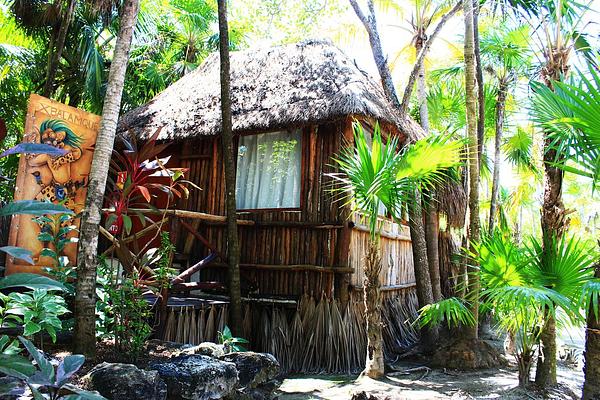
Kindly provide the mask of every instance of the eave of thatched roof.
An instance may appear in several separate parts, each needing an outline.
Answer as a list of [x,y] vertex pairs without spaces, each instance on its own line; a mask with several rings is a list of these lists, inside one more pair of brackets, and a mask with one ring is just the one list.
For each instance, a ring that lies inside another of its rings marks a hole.
[[[335,120],[351,115],[364,116],[393,124],[412,141],[424,136],[421,127],[410,119],[401,119],[387,100],[379,83],[358,68],[353,61],[328,41],[309,40],[296,44],[258,50],[231,52],[231,83],[233,126],[234,132],[247,132],[281,128]],[[148,103],[125,114],[119,122],[118,132],[122,133],[131,130],[141,138],[161,127],[160,139],[182,139],[205,135],[220,134],[221,124],[219,64],[218,54],[213,54],[198,68],[185,76],[158,95]]]

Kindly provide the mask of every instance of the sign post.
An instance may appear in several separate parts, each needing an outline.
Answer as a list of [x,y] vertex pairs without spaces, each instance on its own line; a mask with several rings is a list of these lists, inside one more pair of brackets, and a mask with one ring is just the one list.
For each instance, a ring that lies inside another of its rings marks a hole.
[[[63,204],[77,215],[84,207],[87,192],[88,178],[101,117],[34,94],[30,96],[25,126],[24,142],[44,143],[63,149],[66,153],[60,156],[52,156],[45,154],[24,154],[20,157],[14,200],[37,200]],[[35,265],[30,265],[21,260],[7,256],[6,274],[21,272],[42,273],[44,267],[52,267],[53,259],[41,253],[44,248],[53,244],[38,240],[43,224],[28,215],[14,215],[12,221],[9,236],[9,245],[21,247],[31,251]],[[59,255],[68,257],[71,265],[76,265],[77,243],[73,242],[66,245]],[[79,228],[79,217],[70,222]],[[76,237],[78,231],[74,231],[69,234]]]

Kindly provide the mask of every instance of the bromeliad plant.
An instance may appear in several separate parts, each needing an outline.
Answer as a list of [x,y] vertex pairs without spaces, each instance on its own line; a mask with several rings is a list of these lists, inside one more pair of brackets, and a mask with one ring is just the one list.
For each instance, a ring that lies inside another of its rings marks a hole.
[[[187,197],[189,193],[188,186],[196,186],[191,182],[183,179],[184,174],[188,169],[165,167],[171,156],[161,158],[157,157],[166,150],[169,144],[165,142],[161,143],[157,142],[160,132],[160,128],[140,146],[134,137],[123,139],[124,150],[120,151],[114,151],[111,163],[109,180],[108,185],[110,189],[106,202],[110,211],[107,213],[106,224],[107,228],[113,227],[113,231],[120,232],[122,228],[126,234],[130,234],[132,227],[131,214],[136,215],[143,226],[150,222],[154,222],[138,209],[154,208],[151,204],[152,199],[157,197],[158,193],[166,194],[170,203],[176,198]],[[156,178],[168,178],[168,184],[158,182]]]
[[404,207],[416,191],[433,186],[447,178],[450,170],[461,164],[463,143],[440,137],[434,137],[408,145],[401,149],[398,138],[390,136],[384,140],[378,124],[376,124],[371,140],[360,124],[356,121],[353,125],[354,131],[354,143],[348,145],[334,161],[341,172],[327,174],[334,179],[333,191],[338,194],[340,200],[351,206],[353,210],[365,216],[368,221],[370,236],[369,246],[365,258],[365,275],[364,292],[366,309],[368,346],[366,367],[363,373],[370,377],[375,378],[382,376],[384,371],[383,344],[381,325],[381,306],[379,274],[381,270],[381,260],[379,252],[379,243],[380,229],[378,214],[384,206],[394,218],[399,218]]

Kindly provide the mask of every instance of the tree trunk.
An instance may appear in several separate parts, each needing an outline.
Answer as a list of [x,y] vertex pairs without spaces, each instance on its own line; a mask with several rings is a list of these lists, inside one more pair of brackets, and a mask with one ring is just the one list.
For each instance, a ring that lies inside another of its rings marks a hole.
[[518,365],[518,382],[519,382],[518,386],[522,388],[526,388],[530,382],[530,373],[532,361],[532,355],[529,353],[525,354],[522,354],[517,357]]
[[436,200],[431,200],[429,204],[426,205],[425,218],[425,236],[427,248],[427,257],[432,287],[433,298],[434,302],[441,301],[443,297],[441,288],[440,269],[439,242],[439,215],[436,204],[433,202]]
[[494,162],[492,189],[490,204],[490,211],[488,225],[488,230],[491,235],[494,229],[498,205],[499,179],[501,156],[501,146],[504,122],[505,106],[507,91],[507,82],[502,78],[499,83],[496,106],[495,125]]
[[[550,139],[545,136],[544,151],[544,190],[541,221],[543,244],[544,251],[552,246],[556,246],[556,242],[563,234],[568,224],[562,199],[562,192],[563,170],[550,165],[556,161],[556,152],[549,149],[551,145]],[[540,351],[538,356],[535,383],[540,387],[557,384],[556,371],[556,323],[551,314],[547,313],[548,319],[540,336]]]
[[90,174],[86,202],[86,206],[83,211],[80,226],[79,247],[75,303],[75,335],[74,346],[76,352],[82,353],[91,359],[95,358],[95,320],[97,251],[99,227],[101,216],[101,211],[120,109],[123,88],[134,27],[136,22],[139,8],[139,0],[125,0],[120,20],[120,30],[117,39],[110,71],[100,127],[97,137]]
[[229,46],[227,14],[227,0],[218,0],[219,37],[220,51],[221,112],[222,120],[222,150],[224,163],[226,200],[227,230],[228,277],[230,300],[230,328],[234,335],[240,335],[242,331],[242,310],[240,286],[240,272],[239,267],[240,251],[237,226],[237,213],[235,192],[236,188],[236,165],[235,158],[236,152],[233,139],[230,88],[230,69]]
[[76,4],[76,0],[69,0],[65,14],[61,20],[60,26],[56,40],[54,44],[54,48],[50,47],[51,57],[49,57],[49,62],[46,74],[46,80],[43,88],[42,95],[46,97],[52,96],[54,89],[54,82],[64,47],[68,30],[71,23]]
[[[584,383],[582,400],[596,400],[600,399],[600,318],[596,318],[592,308],[588,312],[586,338],[584,374],[585,378]],[[600,279],[600,263],[595,266],[595,277]]]
[[[473,2],[464,0],[465,37],[464,42],[465,76],[465,87],[467,130],[469,142],[468,146],[469,168],[469,232],[468,230],[470,251],[475,251],[473,244],[479,241],[480,234],[479,217],[479,167],[477,125],[477,101],[475,67],[473,14]],[[468,282],[466,298],[470,304],[472,314],[477,322],[479,314],[479,271],[473,260],[470,260],[468,268]],[[473,327],[465,327],[465,338],[474,339],[478,337],[478,328],[477,323]]]
[[[427,258],[427,245],[425,239],[425,231],[423,226],[423,222],[421,204],[421,194],[415,189],[414,200],[408,204],[409,214],[409,224],[412,247],[415,278],[416,282],[416,289],[419,309],[434,302],[432,286]],[[437,327],[426,327],[421,332],[421,340],[425,349],[431,349],[437,339]]]
[[477,126],[478,152],[479,162],[482,163],[482,157],[484,140],[485,120],[485,96],[484,87],[483,68],[480,51],[479,28],[479,20],[478,20],[480,8],[480,4],[479,0],[473,0],[473,28],[474,52],[476,63],[476,71],[478,108]]
[[[435,302],[442,300],[440,273],[438,240],[439,230],[439,217],[432,191],[428,204],[424,204],[424,212],[425,222],[424,233],[427,250],[427,260],[432,288],[433,300]],[[426,133],[429,134],[429,121],[425,69],[423,64],[420,65],[417,81],[417,97],[419,106],[420,124]],[[415,49],[418,55],[421,52],[423,45],[427,38],[424,32],[416,32]]]
[[381,378],[384,374],[384,364],[381,307],[380,286],[379,277],[382,266],[379,251],[379,241],[370,239],[365,260],[364,299],[366,319],[367,345],[367,353],[365,370],[361,374],[374,379]]

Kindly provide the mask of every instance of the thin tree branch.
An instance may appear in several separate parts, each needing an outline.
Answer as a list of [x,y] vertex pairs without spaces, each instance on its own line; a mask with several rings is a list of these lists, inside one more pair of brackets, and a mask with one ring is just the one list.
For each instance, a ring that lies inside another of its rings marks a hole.
[[360,8],[356,0],[348,0],[367,31],[375,63],[378,69],[383,89],[386,96],[395,108],[399,108],[400,105],[388,64],[387,59],[384,55],[379,34],[378,32],[374,5],[372,0],[368,0],[368,8],[370,13],[367,17]]
[[357,16],[365,26],[366,27],[370,24],[367,18],[362,11],[356,0],[349,0],[349,1],[355,12]]
[[432,33],[424,44],[420,52],[419,53],[408,80],[403,96],[402,101],[399,106],[399,111],[402,117],[406,116],[408,106],[419,70],[433,42],[447,21],[461,9],[464,0],[461,0],[450,10],[442,17]]

